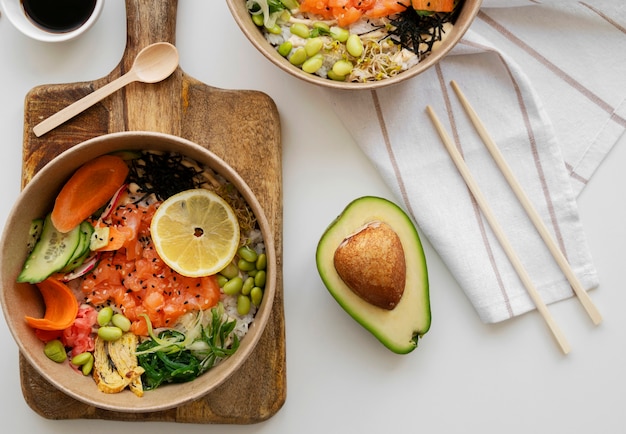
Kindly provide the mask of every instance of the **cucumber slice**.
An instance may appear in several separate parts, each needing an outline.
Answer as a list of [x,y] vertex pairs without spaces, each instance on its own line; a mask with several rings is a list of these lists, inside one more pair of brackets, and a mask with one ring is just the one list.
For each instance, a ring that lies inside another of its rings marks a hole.
[[80,266],[87,257],[91,251],[90,248],[90,240],[94,230],[93,226],[88,221],[83,221],[80,226],[80,241],[77,247],[69,261],[61,271],[65,273],[69,272]]
[[27,251],[30,255],[41,235],[43,227],[44,220],[40,218],[32,220],[29,230],[29,236],[27,244]]
[[67,265],[81,241],[81,230],[79,226],[67,233],[62,233],[56,230],[51,221],[50,215],[47,215],[44,221],[41,237],[26,260],[23,268],[17,279],[18,282],[38,283],[44,280]]

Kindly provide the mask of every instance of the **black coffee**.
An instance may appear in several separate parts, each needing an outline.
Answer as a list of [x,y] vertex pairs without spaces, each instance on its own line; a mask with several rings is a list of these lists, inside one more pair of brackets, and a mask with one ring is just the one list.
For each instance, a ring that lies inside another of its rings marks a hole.
[[62,33],[71,31],[77,29],[87,21],[95,8],[96,0],[22,0],[22,4],[26,13],[33,22],[45,30],[55,33]]

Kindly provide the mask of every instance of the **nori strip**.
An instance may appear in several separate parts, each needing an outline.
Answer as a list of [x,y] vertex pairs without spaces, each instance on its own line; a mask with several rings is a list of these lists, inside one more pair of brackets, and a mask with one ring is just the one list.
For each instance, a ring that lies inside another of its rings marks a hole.
[[[459,9],[458,4],[453,13],[421,13],[410,7],[405,10],[389,21],[392,27],[389,31],[390,37],[395,41],[401,44],[402,47],[407,49],[420,56],[427,54],[432,51],[433,44],[442,39],[443,31],[443,27],[445,23],[454,21]],[[420,44],[426,44],[426,49],[420,50]]]
[[147,196],[153,193],[160,200],[164,200],[173,195],[182,191],[198,188],[201,182],[196,176],[200,173],[195,168],[182,164],[183,158],[181,155],[174,153],[166,153],[162,154],[150,152],[143,152],[141,158],[131,161],[128,180],[138,185],[143,196],[142,199]]

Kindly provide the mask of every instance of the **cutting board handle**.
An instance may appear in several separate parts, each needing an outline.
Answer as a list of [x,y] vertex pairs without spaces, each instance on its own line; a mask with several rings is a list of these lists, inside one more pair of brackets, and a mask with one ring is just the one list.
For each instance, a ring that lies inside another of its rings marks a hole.
[[178,0],[126,0],[127,32],[127,41],[122,60],[122,71],[128,71],[131,67],[134,59],[139,51],[148,45],[157,42],[168,42],[175,45],[176,25],[176,19]]

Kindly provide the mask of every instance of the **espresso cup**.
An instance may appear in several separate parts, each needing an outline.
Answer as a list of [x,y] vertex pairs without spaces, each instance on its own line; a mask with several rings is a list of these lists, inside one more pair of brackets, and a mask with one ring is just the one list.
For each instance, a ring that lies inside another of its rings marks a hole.
[[7,19],[20,31],[27,36],[40,41],[51,42],[66,41],[74,38],[82,34],[90,28],[98,18],[104,5],[104,0],[0,0],[0,6]]

